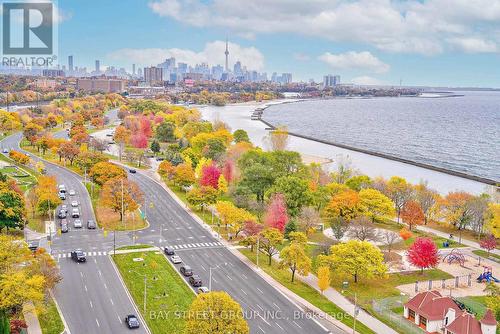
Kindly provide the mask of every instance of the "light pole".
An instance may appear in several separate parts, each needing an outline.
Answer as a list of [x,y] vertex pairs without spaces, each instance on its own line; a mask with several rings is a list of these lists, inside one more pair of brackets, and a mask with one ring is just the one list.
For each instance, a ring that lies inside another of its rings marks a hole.
[[222,265],[226,266],[227,264],[228,263],[224,263],[222,264],[217,265],[214,267],[209,267],[209,291],[212,291],[211,285],[212,283],[212,270],[219,269],[220,266]]
[[256,264],[259,269],[259,261],[260,245],[260,236],[258,236],[257,239],[257,245]]

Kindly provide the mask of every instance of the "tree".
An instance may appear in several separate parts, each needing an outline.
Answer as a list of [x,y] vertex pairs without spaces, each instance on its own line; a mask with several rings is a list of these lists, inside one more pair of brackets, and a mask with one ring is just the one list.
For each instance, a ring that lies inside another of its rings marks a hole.
[[203,209],[205,205],[209,205],[214,204],[217,200],[217,190],[211,187],[207,186],[203,186],[199,188],[197,187],[192,189],[187,193],[186,198],[189,204]]
[[392,201],[386,196],[379,191],[374,189],[368,188],[370,189],[362,189],[359,193],[359,197],[361,202],[362,210],[368,217],[370,217],[373,223],[377,220],[381,220],[393,217],[394,213],[394,205]]
[[292,231],[291,230],[289,234],[287,237],[290,241],[290,243],[296,243],[301,245],[305,247],[307,244],[308,240],[306,234],[302,232]]
[[268,265],[271,266],[272,262],[272,258],[274,255],[279,253],[278,246],[282,244],[283,240],[283,234],[277,229],[268,227],[261,232],[260,237],[260,247],[268,257]]
[[421,207],[424,214],[424,225],[427,225],[431,215],[433,209],[437,202],[439,195],[435,190],[429,189],[425,183],[421,183],[415,187],[415,198]]
[[71,165],[72,165],[74,160],[78,155],[80,151],[79,147],[73,143],[69,141],[62,143],[58,149],[57,152],[59,156],[60,161],[63,157],[65,160],[69,160]]
[[471,222],[474,214],[473,207],[474,196],[468,193],[464,192],[451,192],[444,198],[444,213],[446,222],[456,228],[460,231],[468,226]]
[[414,201],[409,201],[405,203],[401,212],[401,216],[403,223],[408,225],[410,232],[413,226],[423,224],[424,220],[425,220],[424,213],[418,202]]
[[298,215],[302,207],[311,203],[311,199],[312,199],[307,182],[307,181],[295,176],[285,176],[277,179],[274,185],[267,191],[268,195],[279,193],[283,195],[284,197],[288,213],[292,218]]
[[94,165],[89,171],[89,175],[95,183],[102,186],[109,180],[115,178],[126,178],[127,175],[124,169],[110,162],[104,162],[99,162]]
[[500,238],[500,204],[489,203],[487,211],[485,215],[486,215],[486,229],[496,238]]
[[9,157],[17,163],[20,164],[25,165],[29,163],[30,162],[30,158],[26,155],[20,152],[13,150],[12,149],[9,153]]
[[158,141],[157,140],[153,140],[150,145],[150,148],[151,150],[155,155],[160,152],[160,145]]
[[233,139],[235,143],[246,142],[250,142],[249,136],[248,135],[246,131],[241,129],[237,129],[233,134]]
[[353,190],[358,191],[358,192],[363,189],[367,189],[372,183],[372,181],[368,176],[364,175],[360,175],[358,176],[354,176],[348,179],[345,184],[347,186]]
[[491,283],[487,283],[486,287],[484,290],[487,294],[486,298],[485,296],[485,301],[486,307],[492,310],[493,314],[497,321],[499,321],[500,319],[500,287],[494,282],[489,282]]
[[410,239],[413,235],[413,233],[406,228],[402,228],[399,233],[399,235],[402,239],[406,241],[406,240]]
[[348,231],[348,235],[352,238],[357,239],[361,241],[378,241],[378,235],[373,224],[369,219],[363,216],[360,216],[351,223]]
[[28,122],[24,127],[23,130],[23,134],[24,136],[30,143],[33,146],[41,132],[44,131],[42,127],[32,122]]
[[24,198],[23,194],[17,191],[13,186],[13,184],[7,181],[0,181],[0,232],[5,228],[18,228],[24,225],[24,223],[26,216],[26,211]]
[[438,263],[440,258],[438,253],[438,249],[434,242],[429,238],[417,238],[413,244],[409,248],[407,252],[408,259],[411,264],[421,269],[422,274],[425,268],[431,268],[435,267]]
[[410,200],[413,195],[413,189],[411,185],[403,178],[395,176],[392,176],[387,183],[387,189],[389,196],[392,200],[394,204],[397,215],[397,221],[399,225],[401,212],[406,202]]
[[267,137],[267,140],[272,151],[284,151],[286,148],[288,144],[289,140],[289,136],[288,131],[286,127],[278,127],[273,130],[269,131],[269,133]]
[[114,177],[105,182],[101,191],[101,202],[103,205],[112,209],[120,214],[120,220],[123,220],[123,213],[132,212],[138,209],[139,205],[143,200],[143,194],[137,184],[122,177]]
[[175,174],[175,168],[170,161],[164,160],[159,164],[157,172],[162,178],[166,178],[167,180],[171,180]]
[[191,185],[196,181],[194,171],[190,163],[182,163],[175,167],[174,181],[178,186],[183,187],[187,187]]
[[291,278],[291,282],[294,282],[294,277],[297,270],[300,275],[306,275],[310,272],[312,264],[311,260],[306,253],[303,245],[299,243],[292,242],[289,246],[283,248],[280,253],[281,262],[280,263],[280,267],[288,267],[291,271],[292,275]]
[[489,256],[491,250],[495,249],[497,244],[495,237],[492,235],[490,235],[480,241],[480,247],[487,250]]
[[144,134],[139,132],[140,133],[133,134],[131,137],[130,142],[133,147],[139,149],[143,149],[147,148],[148,144],[148,138]]
[[248,211],[244,209],[236,207],[232,202],[226,201],[219,201],[215,204],[215,208],[221,221],[225,226],[227,231],[231,232],[237,237],[239,233],[243,230],[246,222],[251,220],[256,221],[256,217]]
[[174,124],[170,122],[164,121],[156,128],[155,138],[161,142],[171,142],[175,141],[175,126]]
[[314,232],[315,228],[322,224],[322,220],[319,211],[312,207],[303,207],[297,219],[298,221],[299,230],[303,232],[308,236]]
[[288,216],[285,203],[284,196],[278,193],[272,196],[265,216],[265,222],[267,226],[275,228],[282,232],[284,231],[285,226],[288,222]]
[[352,190],[347,190],[341,192],[334,196],[332,198],[327,206],[326,206],[324,211],[326,219],[330,222],[339,221],[342,223],[346,224],[350,222],[359,215],[362,211],[362,207],[360,199],[358,193]]
[[130,140],[131,134],[130,130],[128,130],[125,126],[121,125],[120,125],[115,129],[114,140],[117,144],[119,149],[119,158],[121,162],[122,155],[126,144],[128,144]]
[[387,269],[383,262],[383,255],[379,248],[366,241],[350,240],[348,242],[335,245],[331,247],[328,259],[329,264],[337,272],[352,276],[356,284],[361,276],[368,279],[376,277],[380,277],[384,275]]
[[243,311],[240,305],[235,301],[226,292],[220,291],[198,294],[190,306],[186,323],[186,334],[249,334],[250,332],[248,325],[245,320],[243,315]]
[[285,238],[289,238],[290,233],[298,232],[297,231],[297,225],[295,221],[296,220],[291,220],[285,225],[284,230],[284,236]]
[[331,279],[330,278],[330,270],[328,266],[322,266],[318,268],[318,287],[320,290],[322,294],[323,294],[326,289],[330,286]]
[[228,183],[226,179],[222,173],[219,177],[218,181],[217,188],[221,194],[224,194],[228,192]]
[[203,166],[201,173],[200,182],[201,186],[209,186],[215,189],[218,189],[218,182],[220,175],[221,177],[221,171],[213,164],[211,164],[207,166]]
[[388,230],[384,230],[382,233],[381,237],[383,242],[387,247],[388,254],[389,253],[391,253],[392,246],[399,240],[399,238],[398,234],[392,231]]
[[242,179],[238,185],[245,186],[253,192],[256,196],[258,201],[263,202],[265,192],[273,185],[275,178],[272,171],[267,167],[261,164],[257,163],[243,170]]

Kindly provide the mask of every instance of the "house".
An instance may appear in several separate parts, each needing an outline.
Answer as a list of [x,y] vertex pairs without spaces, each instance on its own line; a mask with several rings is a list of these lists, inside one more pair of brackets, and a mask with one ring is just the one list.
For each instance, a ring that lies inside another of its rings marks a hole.
[[437,291],[427,291],[419,293],[415,296],[404,305],[404,317],[413,322],[428,333],[451,334],[496,334],[497,323],[491,311],[489,309],[481,321],[479,321],[471,314],[461,309],[451,297],[443,296]]

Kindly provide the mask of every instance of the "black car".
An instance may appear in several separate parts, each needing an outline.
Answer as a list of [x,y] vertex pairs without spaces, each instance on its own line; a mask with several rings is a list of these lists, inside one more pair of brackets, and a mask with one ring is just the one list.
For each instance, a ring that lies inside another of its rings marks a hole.
[[134,169],[129,169],[129,173],[136,173],[136,170]]
[[171,255],[175,255],[175,253],[173,249],[168,247],[165,247],[164,252],[165,254],[170,256]]
[[87,223],[87,228],[90,229],[96,229],[96,225],[95,221],[91,220],[88,220]]
[[37,240],[32,240],[28,242],[28,247],[32,252],[33,250],[33,252],[37,250],[39,246],[39,241]]
[[135,329],[140,327],[140,324],[138,318],[134,315],[127,315],[125,318],[125,323],[126,323],[128,328],[131,329]]
[[61,233],[65,233],[69,232],[68,224],[66,223],[62,223],[61,226]]
[[86,262],[86,258],[84,253],[82,250],[78,249],[76,250],[71,252],[71,257],[74,261],[79,262]]
[[201,278],[197,275],[193,275],[189,277],[189,283],[194,287],[200,287],[202,286],[202,282]]
[[180,271],[184,276],[189,277],[187,276],[192,276],[193,274],[193,273],[192,269],[188,266],[182,266],[180,269]]

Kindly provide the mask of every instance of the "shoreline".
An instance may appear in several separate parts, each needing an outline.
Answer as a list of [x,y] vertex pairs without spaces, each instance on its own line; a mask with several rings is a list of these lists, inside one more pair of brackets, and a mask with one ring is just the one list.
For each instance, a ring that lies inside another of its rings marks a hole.
[[[410,161],[400,158],[360,149],[346,145],[334,143],[290,132],[289,150],[297,151],[302,155],[306,155],[324,158],[333,162],[328,164],[328,169],[333,170],[335,163],[340,158],[347,158],[354,169],[373,178],[380,176],[386,178],[393,176],[400,176],[406,178],[409,182],[416,183],[423,181],[428,182],[429,186],[444,194],[453,191],[466,191],[476,194],[482,193],[493,187],[498,188],[495,181],[426,164]],[[219,118],[228,124],[233,130],[242,129],[248,132],[253,143],[265,149],[266,144],[263,138],[267,135],[269,128],[274,128],[273,124],[261,119],[251,119],[252,115],[256,110],[262,112],[270,106],[285,103],[293,103],[301,101],[297,99],[291,100],[284,99],[261,102],[230,104],[222,107],[208,106],[198,106],[205,120]]]

